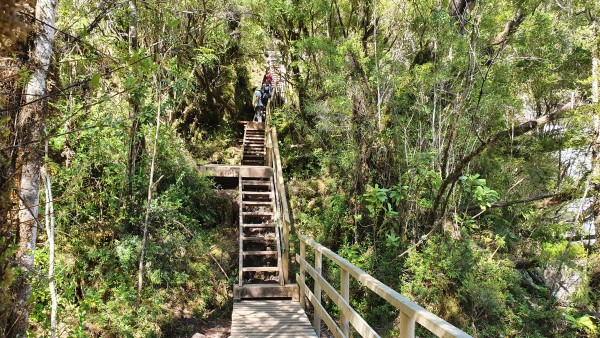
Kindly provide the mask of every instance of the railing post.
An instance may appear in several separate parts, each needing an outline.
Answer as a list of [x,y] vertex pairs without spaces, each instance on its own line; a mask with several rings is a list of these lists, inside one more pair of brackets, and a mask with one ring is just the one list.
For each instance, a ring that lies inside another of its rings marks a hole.
[[[300,249],[300,256],[302,259],[302,261],[306,261],[306,245],[303,239],[301,237],[299,241]],[[299,293],[299,298],[302,308],[306,308],[305,299],[305,295],[302,288],[300,288]],[[300,272],[299,270],[300,277],[300,279],[304,284],[306,280],[305,277],[306,272],[304,266],[301,262],[300,267]]]
[[[347,270],[340,266],[341,272],[340,279],[341,277],[340,286],[340,293],[344,300],[350,303],[349,296],[349,274]],[[344,314],[340,311],[340,320],[341,326],[340,328],[345,338],[349,337],[349,321]]]
[[[322,252],[316,249],[315,250],[315,269],[319,275],[322,275]],[[314,322],[313,324],[317,337],[320,337],[321,329],[321,318],[319,313],[315,310],[314,318]],[[322,289],[321,291],[321,286],[315,279],[314,288],[314,294],[317,302],[320,306],[322,298],[321,295]]]
[[242,240],[244,228],[243,225],[243,200],[242,189],[243,191],[242,184],[242,175],[240,171],[238,171],[238,181],[239,197],[238,195],[239,203],[239,230],[240,234],[239,243],[239,273],[238,280],[239,286],[243,286],[243,240]]
[[273,150],[272,143],[273,142],[272,138],[272,134],[270,130],[271,129],[266,129],[265,132],[265,141],[266,139],[265,146],[265,164],[270,167],[274,168],[273,162],[273,158],[272,154]]
[[283,255],[282,259],[284,278],[285,283],[289,283],[289,225],[285,219],[282,219],[281,226],[282,224],[282,230],[283,242],[282,255]]
[[400,337],[403,338],[414,338],[415,336],[415,320],[413,319],[403,312],[401,312],[400,317]]

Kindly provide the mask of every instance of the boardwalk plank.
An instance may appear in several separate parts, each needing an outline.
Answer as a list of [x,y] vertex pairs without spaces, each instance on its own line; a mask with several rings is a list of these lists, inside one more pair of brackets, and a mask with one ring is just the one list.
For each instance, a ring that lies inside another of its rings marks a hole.
[[275,337],[280,338],[315,338],[317,337],[304,311],[301,307],[299,303],[289,300],[248,300],[234,303],[232,318],[231,338],[242,338],[240,337],[256,338],[260,337],[265,338]]

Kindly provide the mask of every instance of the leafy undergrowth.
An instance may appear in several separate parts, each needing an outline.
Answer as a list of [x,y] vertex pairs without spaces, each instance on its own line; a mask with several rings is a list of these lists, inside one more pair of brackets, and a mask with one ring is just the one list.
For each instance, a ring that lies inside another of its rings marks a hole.
[[[143,174],[135,175],[132,183],[134,191],[138,191],[138,199],[128,205],[121,194],[127,187],[125,154],[112,151],[119,140],[113,130],[97,131],[107,141],[92,147],[82,147],[99,135],[93,135],[73,151],[70,163],[53,163],[62,170],[55,177],[55,197],[60,205],[56,214],[57,234],[56,279],[59,301],[59,329],[62,336],[81,337],[188,337],[212,326],[212,322],[226,320],[231,307],[231,288],[237,267],[237,238],[233,214],[234,204],[229,195],[213,190],[213,182],[198,171],[193,157],[186,151],[183,142],[173,130],[168,130],[160,136],[156,173],[159,178],[150,211],[148,240],[144,263],[144,285],[140,299],[137,295],[138,272],[142,238],[141,228],[144,203],[142,197],[147,181]],[[36,262],[40,262],[40,276],[34,281],[30,333],[39,338],[49,331],[49,310],[50,298],[46,276],[48,248],[44,245],[36,254]],[[144,158],[141,166],[148,166],[148,159]]]

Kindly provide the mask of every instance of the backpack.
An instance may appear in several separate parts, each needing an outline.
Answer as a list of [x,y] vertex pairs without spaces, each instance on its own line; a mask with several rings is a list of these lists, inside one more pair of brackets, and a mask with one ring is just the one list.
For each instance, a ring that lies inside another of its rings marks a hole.
[[271,90],[271,86],[267,85],[264,85],[262,88],[262,100],[268,100],[271,96],[270,92]]

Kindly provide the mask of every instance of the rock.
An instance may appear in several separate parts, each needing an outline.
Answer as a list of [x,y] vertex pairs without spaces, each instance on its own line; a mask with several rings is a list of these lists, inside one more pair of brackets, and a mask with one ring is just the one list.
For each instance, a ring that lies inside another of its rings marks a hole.
[[197,333],[195,334],[190,338],[207,338],[207,336],[203,334]]

